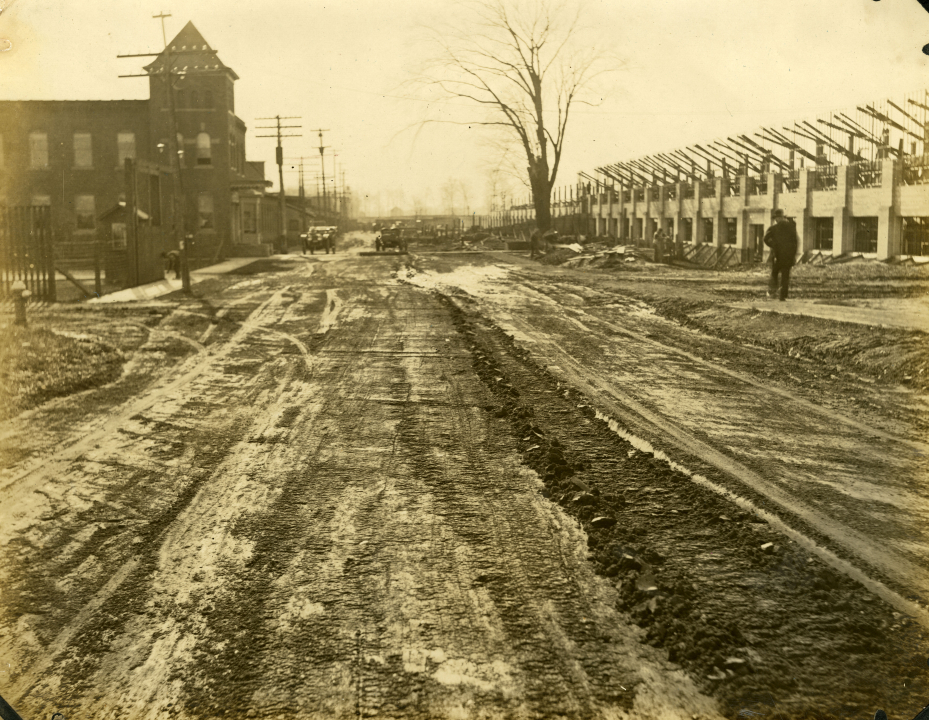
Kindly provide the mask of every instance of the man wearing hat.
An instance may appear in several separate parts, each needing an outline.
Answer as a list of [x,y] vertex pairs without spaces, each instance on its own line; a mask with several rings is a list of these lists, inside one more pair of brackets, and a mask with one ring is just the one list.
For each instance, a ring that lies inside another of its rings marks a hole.
[[771,249],[772,270],[767,297],[772,298],[779,292],[779,299],[783,301],[787,300],[791,268],[794,264],[799,244],[799,238],[794,223],[785,217],[782,209],[775,209],[772,214],[774,222],[764,235],[763,243]]
[[543,255],[543,248],[547,248],[549,243],[554,241],[558,235],[557,230],[550,229],[543,233],[537,227],[530,236],[530,258],[534,259]]

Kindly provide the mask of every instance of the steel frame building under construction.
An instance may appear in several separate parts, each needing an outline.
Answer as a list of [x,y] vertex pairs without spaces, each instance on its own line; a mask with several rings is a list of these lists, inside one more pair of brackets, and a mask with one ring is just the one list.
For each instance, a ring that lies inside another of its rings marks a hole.
[[716,141],[598,167],[594,176],[582,174],[578,211],[587,216],[587,232],[627,242],[649,242],[659,228],[676,240],[688,257],[725,250],[729,263],[760,258],[762,234],[771,223],[772,211],[779,208],[796,223],[804,255],[838,256],[856,253],[882,260],[902,256],[929,256],[929,92],[923,90],[896,102],[889,100],[793,123],[793,127],[769,128]]

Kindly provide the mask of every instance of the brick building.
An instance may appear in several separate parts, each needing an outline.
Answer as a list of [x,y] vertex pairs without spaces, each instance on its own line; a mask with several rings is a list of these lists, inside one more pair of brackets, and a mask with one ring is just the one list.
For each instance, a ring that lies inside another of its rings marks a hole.
[[[127,195],[126,158],[134,159],[139,169],[135,187],[139,207],[152,229],[158,228],[165,248],[174,246],[180,237],[193,235],[190,250],[194,266],[233,254],[247,254],[249,245],[255,246],[274,239],[249,230],[256,224],[259,199],[270,184],[265,180],[262,163],[246,163],[245,144],[246,124],[235,115],[234,84],[239,76],[223,63],[192,23],[188,23],[169,44],[145,69],[149,77],[149,100],[104,101],[0,101],[0,205],[50,205],[57,257],[65,264],[79,265],[94,256],[100,236],[119,240],[119,232],[100,225]],[[172,154],[178,153],[180,173]]]

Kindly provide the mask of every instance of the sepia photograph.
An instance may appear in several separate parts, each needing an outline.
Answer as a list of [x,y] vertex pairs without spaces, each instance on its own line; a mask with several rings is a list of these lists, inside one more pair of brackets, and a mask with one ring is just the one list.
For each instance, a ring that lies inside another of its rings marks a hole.
[[749,720],[929,720],[929,0],[264,0],[0,0],[0,720]]

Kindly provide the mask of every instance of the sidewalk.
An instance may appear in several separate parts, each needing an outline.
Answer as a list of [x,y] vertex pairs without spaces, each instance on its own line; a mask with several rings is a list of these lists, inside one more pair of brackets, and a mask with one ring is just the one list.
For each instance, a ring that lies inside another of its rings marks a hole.
[[[89,304],[141,301],[154,299],[181,289],[183,282],[179,279],[166,279],[152,283],[107,294],[102,297],[88,300]],[[235,258],[190,272],[191,285],[214,276],[228,273],[255,262],[264,258]]]
[[797,300],[789,299],[784,302],[773,300],[760,300],[756,302],[728,303],[732,307],[742,309],[756,309],[762,312],[809,316],[836,321],[875,326],[895,327],[929,333],[929,298],[849,298],[832,300]]

